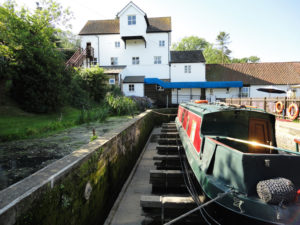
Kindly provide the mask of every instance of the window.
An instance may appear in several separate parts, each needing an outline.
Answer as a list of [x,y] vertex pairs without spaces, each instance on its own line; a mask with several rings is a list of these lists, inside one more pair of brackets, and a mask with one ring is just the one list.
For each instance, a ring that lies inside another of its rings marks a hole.
[[154,64],[161,64],[161,56],[154,56]]
[[157,91],[164,91],[164,88],[159,85],[156,86]]
[[135,65],[139,64],[139,57],[132,57],[132,64]]
[[210,95],[213,95],[213,88],[210,88]]
[[240,90],[240,97],[249,97],[250,88],[248,87],[242,87]]
[[92,65],[97,65],[97,58],[93,58],[92,62],[91,60]]
[[115,42],[115,47],[118,48],[120,48],[120,42],[118,41]]
[[111,65],[118,65],[118,58],[116,57],[111,57]]
[[133,92],[134,90],[134,84],[129,84],[129,91]]
[[115,79],[111,78],[110,80],[109,78],[109,84],[115,84]]
[[136,23],[136,15],[128,15],[128,25],[135,25]]
[[159,45],[160,47],[164,47],[165,45],[165,41],[163,40],[159,40]]
[[184,73],[191,73],[191,65],[185,65],[184,68]]

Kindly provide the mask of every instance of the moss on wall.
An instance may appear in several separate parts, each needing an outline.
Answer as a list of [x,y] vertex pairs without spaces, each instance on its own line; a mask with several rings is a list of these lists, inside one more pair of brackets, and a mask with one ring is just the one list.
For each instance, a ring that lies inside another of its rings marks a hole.
[[[74,168],[56,182],[53,188],[48,185],[36,194],[34,201],[25,212],[18,216],[16,224],[21,225],[28,224],[37,225],[63,225],[100,224],[104,222],[107,215],[130,172],[141,152],[154,126],[174,119],[174,117],[167,116],[163,117],[153,113],[149,113],[120,133],[110,141],[106,143],[94,152],[78,166]],[[176,113],[176,109],[162,109],[158,112],[165,113]],[[85,196],[90,185],[92,189],[87,200]]]

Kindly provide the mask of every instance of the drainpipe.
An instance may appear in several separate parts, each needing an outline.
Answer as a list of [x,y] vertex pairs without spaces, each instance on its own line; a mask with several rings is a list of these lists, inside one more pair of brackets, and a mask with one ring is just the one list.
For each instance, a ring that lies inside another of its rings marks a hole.
[[96,36],[98,40],[98,56],[99,68],[100,66],[100,52],[99,39],[99,35]]

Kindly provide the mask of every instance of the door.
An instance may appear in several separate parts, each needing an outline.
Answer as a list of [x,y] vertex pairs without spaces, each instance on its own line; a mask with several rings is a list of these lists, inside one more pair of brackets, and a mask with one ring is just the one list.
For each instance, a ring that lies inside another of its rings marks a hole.
[[[249,141],[253,141],[259,143],[267,145],[272,145],[271,132],[270,123],[268,120],[264,119],[250,118],[249,121]],[[254,153],[270,153],[271,149],[255,146],[249,145],[249,149],[248,147],[249,152]]]

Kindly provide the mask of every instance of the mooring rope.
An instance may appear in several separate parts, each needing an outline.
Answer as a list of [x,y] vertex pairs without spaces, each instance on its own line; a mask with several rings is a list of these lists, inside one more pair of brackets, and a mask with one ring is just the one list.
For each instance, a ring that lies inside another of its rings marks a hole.
[[176,116],[178,114],[170,114],[160,113],[153,110],[151,111],[153,112],[160,115],[169,116]]
[[219,193],[217,197],[208,201],[205,203],[193,209],[178,217],[172,220],[167,223],[163,224],[165,225],[169,225],[172,224],[185,217],[191,214],[196,211],[201,209],[206,206],[224,197],[227,195],[232,193],[234,191],[230,190],[228,191],[223,193]]
[[[199,198],[197,195],[197,192],[190,179],[188,168],[188,167],[186,164],[186,160],[182,158],[179,144],[178,143],[178,139],[176,136],[176,141],[181,167],[184,173],[183,174],[184,182],[187,189],[193,199],[195,203],[199,206],[201,205],[201,201],[200,203]],[[200,214],[207,224],[211,225],[209,221],[207,219],[203,213],[202,209],[199,209]],[[189,185],[188,183],[189,181]]]

